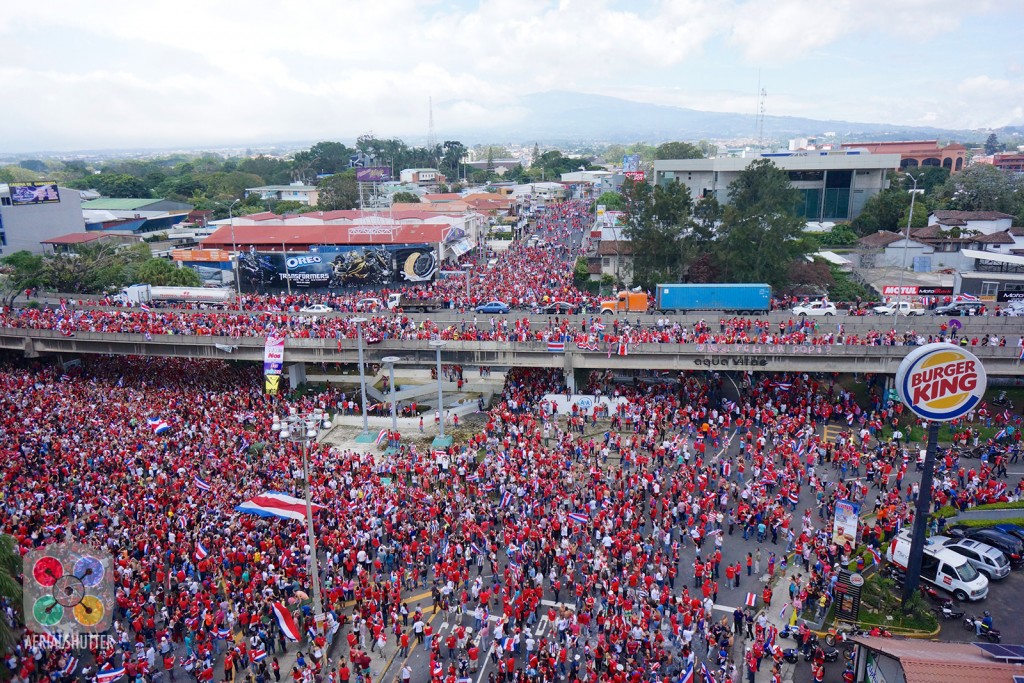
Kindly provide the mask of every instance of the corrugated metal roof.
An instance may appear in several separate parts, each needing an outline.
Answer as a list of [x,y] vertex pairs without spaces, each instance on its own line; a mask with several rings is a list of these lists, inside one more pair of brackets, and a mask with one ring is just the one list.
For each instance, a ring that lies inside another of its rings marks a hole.
[[149,198],[145,199],[133,198],[101,198],[81,203],[82,209],[85,210],[97,209],[104,210],[118,210],[125,211],[138,210],[150,205],[165,201],[163,198]]
[[1024,668],[996,661],[984,655],[978,648],[968,643],[956,643],[894,638],[870,638],[856,637],[855,641],[861,645],[899,660],[903,670],[906,683],[1012,683],[1012,675],[1024,673]]

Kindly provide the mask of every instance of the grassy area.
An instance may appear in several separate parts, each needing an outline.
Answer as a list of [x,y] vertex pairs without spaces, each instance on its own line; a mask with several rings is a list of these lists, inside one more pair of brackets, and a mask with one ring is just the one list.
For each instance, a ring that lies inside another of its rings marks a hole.
[[983,528],[997,525],[998,524],[1013,524],[1019,526],[1024,527],[1024,517],[1013,517],[996,520],[958,520],[955,524],[973,528]]
[[[1024,501],[1017,501],[1015,502],[1005,502],[982,505],[971,508],[968,510],[1015,510],[1019,509],[1024,510]],[[935,514],[935,516],[943,518],[955,517],[960,512],[955,506],[947,505],[939,509]],[[994,524],[1007,522],[1007,520],[974,520],[977,521],[985,521]],[[985,526],[982,524],[973,524],[970,526]]]
[[914,596],[910,603],[910,610],[906,614],[902,607],[900,591],[894,580],[875,574],[866,579],[861,595],[860,625],[864,627],[879,626],[888,629],[902,629],[931,632],[938,627],[937,620],[919,594]]
[[[900,430],[904,433],[904,441],[925,444],[927,440],[927,427],[915,424],[910,426],[901,425]],[[955,434],[964,430],[947,423],[941,423],[939,430],[938,440],[940,444],[947,444],[951,443]],[[987,427],[981,424],[970,424],[971,428],[979,434],[979,444],[993,437],[1002,427],[998,425]],[[891,425],[886,425],[881,430],[879,441],[886,441],[890,438],[893,431]]]

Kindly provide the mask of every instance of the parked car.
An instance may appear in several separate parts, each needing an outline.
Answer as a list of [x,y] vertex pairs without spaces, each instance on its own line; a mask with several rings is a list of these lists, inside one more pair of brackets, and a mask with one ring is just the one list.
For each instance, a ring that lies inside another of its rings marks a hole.
[[1024,528],[1014,524],[998,524],[991,528],[1019,539],[1024,543]]
[[577,306],[571,303],[558,301],[559,302],[554,302],[544,306],[542,310],[546,313],[551,314],[573,314],[577,312]]
[[305,313],[320,314],[329,313],[334,310],[329,306],[322,304],[313,304],[302,308],[300,312]]
[[832,316],[837,314],[837,308],[833,303],[826,301],[815,301],[795,306],[792,310],[793,314],[800,316]]
[[491,301],[477,306],[474,310],[478,313],[496,314],[508,314],[511,308],[506,304],[500,301]]
[[1024,542],[1015,536],[992,528],[955,527],[951,527],[948,531],[951,536],[972,539],[991,546],[1003,552],[1012,566],[1017,567],[1024,563]]
[[355,310],[359,312],[375,312],[383,309],[384,305],[381,299],[376,297],[367,297],[369,298],[364,298],[358,301],[355,306]]
[[1005,578],[1010,572],[1010,565],[1005,555],[998,549],[980,541],[969,538],[950,538],[944,542],[944,546],[962,555],[980,572],[991,580],[997,580]]
[[895,302],[873,307],[873,312],[878,315],[924,315],[925,309],[921,303],[901,301]]
[[961,301],[963,302],[955,302],[937,307],[934,311],[934,315],[955,316],[967,316],[978,315],[983,306],[982,302],[968,301],[970,302]]

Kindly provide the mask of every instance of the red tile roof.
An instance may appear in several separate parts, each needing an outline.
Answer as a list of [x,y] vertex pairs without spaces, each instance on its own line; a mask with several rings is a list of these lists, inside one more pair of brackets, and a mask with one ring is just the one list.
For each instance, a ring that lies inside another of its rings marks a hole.
[[48,239],[40,242],[42,244],[63,244],[68,245],[85,243],[107,237],[110,233],[98,232],[72,233]]
[[968,211],[946,210],[939,210],[931,212],[940,222],[949,219],[958,219],[968,221],[987,221],[1010,218],[1014,218],[1014,216],[996,211]]
[[233,245],[244,246],[264,246],[276,251],[282,244],[294,246],[345,244],[396,244],[439,243],[446,237],[450,228],[448,224],[423,223],[410,225],[385,226],[369,225],[291,225],[284,223],[253,225],[235,225],[233,236],[231,226],[222,226],[211,235],[202,241],[203,248],[215,248],[230,249]]

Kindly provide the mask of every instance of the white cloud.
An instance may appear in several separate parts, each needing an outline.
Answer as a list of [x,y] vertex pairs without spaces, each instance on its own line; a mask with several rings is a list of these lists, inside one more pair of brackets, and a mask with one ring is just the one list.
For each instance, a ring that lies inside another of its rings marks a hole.
[[[968,3],[954,0],[744,0],[651,0],[645,4],[620,0],[487,0],[447,3],[416,0],[361,2],[318,0],[290,3],[189,0],[109,0],[98,5],[77,0],[52,0],[45,13],[0,13],[0,34],[5,38],[5,106],[0,109],[0,124],[22,135],[0,146],[15,150],[69,144],[79,148],[351,137],[371,129],[381,135],[425,136],[428,98],[433,97],[439,136],[455,137],[463,130],[516,122],[525,116],[514,100],[520,94],[557,89],[633,97],[642,101],[748,114],[756,111],[756,68],[765,68],[770,114],[883,121],[931,121],[948,126],[1019,118],[1021,80],[1018,57],[1008,47],[1001,71],[962,80],[954,93],[901,90],[876,100],[864,92],[824,98],[804,71],[833,68],[827,79],[837,82],[879,67],[881,46],[946,49],[969,16],[1018,11],[995,0]],[[867,43],[861,65],[840,48]],[[944,74],[934,73],[920,81],[939,81]]]

